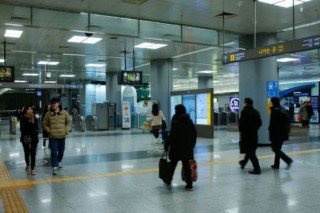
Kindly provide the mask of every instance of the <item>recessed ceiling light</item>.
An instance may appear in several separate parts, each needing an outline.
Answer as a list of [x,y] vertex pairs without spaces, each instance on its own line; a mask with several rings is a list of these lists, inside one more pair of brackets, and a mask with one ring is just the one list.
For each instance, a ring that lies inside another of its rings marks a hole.
[[214,71],[208,70],[205,70],[201,71],[196,72],[202,74],[207,74],[214,73]]
[[167,44],[160,44],[145,42],[143,43],[142,43],[138,45],[137,45],[133,47],[139,48],[154,49],[159,49],[159,48],[167,46]]
[[300,60],[296,58],[281,58],[276,60],[279,62],[288,62]]
[[21,75],[26,76],[38,76],[40,74],[36,73],[24,73]]
[[102,38],[91,37],[79,36],[75,36],[71,37],[68,41],[68,42],[79,43],[83,43],[94,44],[102,40]]
[[284,8],[288,8],[293,6],[293,1],[295,6],[303,3],[311,1],[312,0],[293,0],[295,1],[289,0],[257,0],[260,2],[270,4],[277,6],[284,7]]
[[7,37],[16,38],[20,38],[21,34],[22,36],[23,31],[15,30],[6,30],[5,33],[5,35],[3,36]]
[[99,64],[89,63],[91,64],[87,64],[84,66],[89,67],[103,67],[107,65],[103,64]]
[[88,38],[81,42],[82,43],[94,44],[102,40],[102,38],[97,38],[92,37]]
[[41,65],[57,65],[61,62],[51,61],[40,61],[36,64]]
[[74,77],[76,76],[73,74],[61,74],[60,77],[67,77],[65,78],[71,77],[69,78]]
[[53,84],[57,82],[55,81],[44,81],[44,83],[48,83]]
[[174,68],[171,70],[175,71],[179,69],[178,68]]

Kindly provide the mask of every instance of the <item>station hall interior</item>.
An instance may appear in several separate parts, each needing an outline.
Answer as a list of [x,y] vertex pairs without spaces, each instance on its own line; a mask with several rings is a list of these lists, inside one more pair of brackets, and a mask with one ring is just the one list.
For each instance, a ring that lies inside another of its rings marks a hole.
[[[0,212],[109,212],[113,213],[142,212],[223,212],[227,213],[254,212],[318,212],[319,206],[319,115],[320,47],[272,56],[272,60],[276,61],[276,69],[280,92],[291,90],[284,103],[316,99],[316,116],[308,129],[300,129],[300,123],[293,123],[296,127],[282,149],[294,160],[291,169],[286,169],[284,162],[277,171],[270,169],[274,155],[269,145],[259,147],[257,153],[262,170],[258,177],[247,174],[252,168],[250,162],[243,171],[238,163],[243,157],[239,152],[239,133],[236,127],[237,118],[230,126],[226,117],[212,118],[212,138],[198,137],[194,155],[198,165],[198,180],[194,184],[194,192],[186,191],[180,176],[181,166],[177,168],[171,187],[166,185],[158,178],[158,163],[163,151],[163,145],[154,143],[152,134],[144,129],[138,115],[132,128],[124,129],[115,121],[115,128],[99,131],[78,131],[74,129],[67,136],[63,168],[55,178],[51,175],[50,149],[42,147],[42,135],[37,149],[36,176],[32,176],[24,170],[23,150],[19,140],[19,127],[13,131],[10,120],[16,108],[34,101],[40,112],[53,95],[61,97],[63,104],[71,110],[73,103],[79,106],[81,115],[88,116],[92,111],[92,104],[108,101],[117,103],[116,113],[121,114],[120,95],[111,92],[116,87],[124,89],[126,85],[109,85],[111,76],[118,76],[123,71],[139,71],[142,81],[138,86],[134,84],[140,104],[145,100],[162,102],[166,98],[166,121],[170,127],[170,92],[201,90],[200,83],[205,79],[207,87],[213,89],[212,116],[225,112],[229,114],[230,98],[247,95],[240,90],[240,62],[223,64],[223,54],[249,50],[260,47],[257,39],[261,37],[274,37],[273,44],[319,36],[320,28],[320,0],[107,0],[66,0],[62,1],[36,0],[0,0],[0,67],[9,66],[15,68],[11,80],[0,80],[0,197]],[[154,91],[161,87],[154,78],[153,62],[170,59],[170,84],[165,95]],[[269,114],[261,110],[265,115],[263,127],[265,133]],[[120,100],[110,100],[109,93]],[[265,143],[267,138],[262,134]]]

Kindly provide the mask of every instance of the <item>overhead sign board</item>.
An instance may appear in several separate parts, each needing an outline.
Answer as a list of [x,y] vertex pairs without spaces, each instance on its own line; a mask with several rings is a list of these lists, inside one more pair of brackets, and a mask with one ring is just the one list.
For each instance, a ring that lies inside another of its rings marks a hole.
[[320,35],[316,35],[318,36],[314,36],[295,40],[284,42],[279,43],[258,48],[245,50],[245,51],[234,52],[234,53],[223,54],[222,59],[222,63],[225,64],[232,63],[261,58],[273,56],[283,54],[297,52],[312,49],[320,48]]

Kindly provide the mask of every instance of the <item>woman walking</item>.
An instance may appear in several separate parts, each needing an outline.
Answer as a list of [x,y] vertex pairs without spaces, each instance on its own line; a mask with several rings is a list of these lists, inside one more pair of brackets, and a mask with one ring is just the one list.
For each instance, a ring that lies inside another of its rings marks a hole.
[[27,172],[30,168],[30,156],[31,158],[31,175],[36,175],[35,167],[36,155],[37,145],[39,141],[38,136],[39,131],[37,118],[36,118],[33,110],[31,105],[24,107],[21,118],[20,119],[20,128],[21,134],[20,141],[23,145],[25,161],[26,165],[25,169]]

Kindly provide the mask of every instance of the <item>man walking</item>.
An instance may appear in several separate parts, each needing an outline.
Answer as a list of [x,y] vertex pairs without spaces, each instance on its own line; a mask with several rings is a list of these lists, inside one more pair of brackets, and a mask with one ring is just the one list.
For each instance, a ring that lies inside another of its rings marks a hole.
[[239,120],[240,142],[240,153],[244,153],[245,155],[244,159],[238,162],[243,170],[249,159],[251,160],[254,169],[248,173],[258,175],[262,173],[261,172],[259,162],[256,156],[256,151],[258,143],[258,130],[262,124],[261,118],[259,112],[253,108],[253,100],[250,98],[244,98],[244,106]]
[[70,129],[70,119],[68,113],[60,107],[60,102],[58,98],[52,98],[50,101],[50,109],[45,115],[43,119],[43,126],[46,132],[48,132],[49,138],[49,144],[51,151],[51,163],[53,171],[52,174],[57,175],[58,169],[62,169],[61,162],[63,158],[65,147],[65,138],[68,133]]
[[283,152],[281,150],[284,141],[288,140],[289,138],[289,127],[288,129],[285,119],[285,115],[286,116],[282,110],[283,110],[280,105],[280,99],[277,97],[272,97],[271,100],[272,105],[271,110],[269,129],[269,138],[271,142],[271,146],[274,153],[275,153],[274,164],[270,167],[274,169],[279,169],[280,165],[280,158],[287,163],[287,168],[291,168],[290,167],[292,163],[294,161]]

